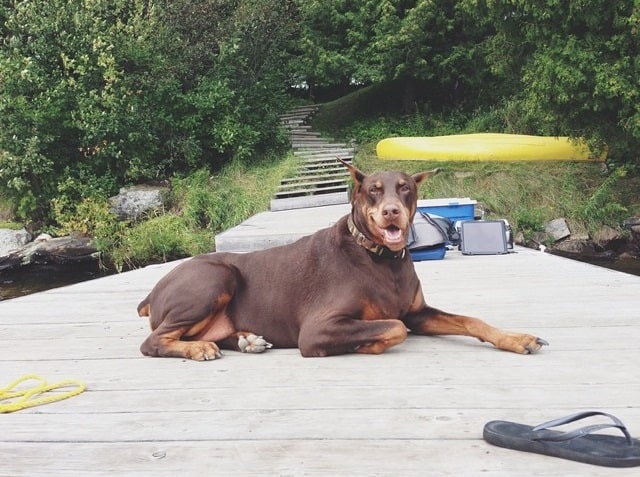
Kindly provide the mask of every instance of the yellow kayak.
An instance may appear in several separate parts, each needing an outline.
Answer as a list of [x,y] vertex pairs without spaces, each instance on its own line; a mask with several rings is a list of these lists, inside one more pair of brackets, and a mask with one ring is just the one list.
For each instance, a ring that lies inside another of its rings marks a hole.
[[592,161],[597,162],[606,160],[606,152],[599,157],[594,157],[585,144],[576,142],[567,137],[549,137],[493,133],[477,133],[445,136],[425,137],[399,137],[383,139],[377,145],[377,154],[380,159],[391,160],[459,161]]

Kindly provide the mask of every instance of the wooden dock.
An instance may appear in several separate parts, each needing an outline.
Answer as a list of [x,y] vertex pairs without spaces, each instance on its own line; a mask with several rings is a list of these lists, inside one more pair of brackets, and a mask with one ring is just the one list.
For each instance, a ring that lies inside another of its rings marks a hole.
[[404,476],[638,476],[638,469],[609,469],[493,447],[482,441],[482,426],[489,420],[504,419],[533,424],[581,410],[594,409],[613,413],[625,421],[633,435],[640,438],[640,278],[518,247],[517,253],[501,256],[465,256],[450,251],[444,260],[416,263],[428,301],[435,306],[481,317],[500,327],[537,334],[551,343],[539,355],[523,356],[499,351],[471,339],[413,337],[381,356],[355,355],[305,360],[294,350],[271,350],[259,356],[227,352],[222,360],[203,362],[143,357],[137,349],[147,333],[147,323],[135,313],[137,303],[175,263],[150,267],[0,303],[0,388],[26,373],[38,373],[52,382],[72,378],[86,381],[87,391],[71,399],[0,415],[0,476]]

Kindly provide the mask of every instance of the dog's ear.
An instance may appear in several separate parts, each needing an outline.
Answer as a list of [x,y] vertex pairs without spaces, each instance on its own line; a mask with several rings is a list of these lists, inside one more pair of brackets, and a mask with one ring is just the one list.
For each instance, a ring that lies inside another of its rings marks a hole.
[[430,171],[427,171],[419,173],[412,175],[412,177],[416,183],[418,187],[428,178],[434,175],[439,172],[439,168],[437,168]]
[[348,168],[349,171],[354,181],[357,185],[362,184],[366,176],[365,174],[350,163],[349,163],[338,157],[337,156],[338,161],[339,161]]

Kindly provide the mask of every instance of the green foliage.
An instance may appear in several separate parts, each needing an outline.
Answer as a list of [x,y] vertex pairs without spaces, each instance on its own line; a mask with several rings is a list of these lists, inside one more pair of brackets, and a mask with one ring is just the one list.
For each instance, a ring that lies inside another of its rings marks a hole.
[[29,2],[3,2],[0,11],[0,115],[4,120],[0,135],[0,192],[14,203],[20,218],[48,219],[51,201],[71,181],[82,182],[102,179],[101,192],[111,193],[126,182],[139,182],[206,167],[213,170],[232,158],[247,159],[257,152],[284,145],[277,116],[286,106],[284,95],[289,71],[286,64],[288,46],[297,27],[292,1],[206,0],[151,1],[145,0],[36,0]]
[[276,166],[269,161],[253,164],[249,167],[239,161],[234,161],[223,168],[220,173],[212,176],[204,168],[184,178],[173,180],[173,200],[188,226],[192,228],[204,228],[216,233],[231,227],[259,211],[267,209],[272,195],[284,175],[293,167],[295,160],[291,158]]
[[448,115],[428,115],[421,113],[415,113],[410,115],[398,116],[385,116],[375,119],[366,118],[355,122],[344,129],[341,133],[346,137],[355,139],[359,142],[365,142],[379,140],[386,137],[409,136],[443,135],[459,133],[462,127],[460,121],[465,120],[460,116],[452,114]]
[[52,209],[57,225],[55,232],[59,235],[67,235],[78,234],[89,237],[112,237],[123,225],[119,223],[117,217],[110,211],[110,206],[106,200],[102,200],[91,197],[82,199],[79,203],[70,204],[60,199],[54,199]]
[[491,87],[491,74],[478,47],[490,30],[487,22],[472,18],[467,9],[461,7],[459,2],[448,0],[415,0],[411,1],[385,0],[361,0],[350,2],[333,0],[321,2],[299,1],[302,18],[301,52],[296,69],[301,81],[305,80],[311,87],[341,84],[377,84],[397,80],[404,82],[404,94],[400,102],[403,112],[416,111],[419,102],[433,102],[439,105],[469,102],[474,104],[494,98],[496,90]]
[[546,135],[566,135],[586,138],[594,152],[599,153],[606,148],[612,163],[639,163],[640,135],[640,10],[636,0],[586,0],[577,2],[501,0],[439,0],[385,1],[361,0],[350,2],[333,0],[326,2],[299,2],[303,20],[302,40],[303,46],[298,65],[299,80],[305,79],[311,87],[332,84],[380,84],[395,80],[403,83],[404,95],[396,99],[398,112],[429,112],[425,108],[447,112],[492,107],[495,113],[489,122],[476,124],[476,129]]
[[528,2],[509,0],[493,2],[475,0],[477,15],[491,17],[497,32],[485,41],[486,56],[493,70],[502,76],[506,91],[520,98],[525,109],[536,122],[536,132],[540,134],[581,136],[589,139],[593,150],[602,150],[606,143],[610,158],[617,162],[639,162],[638,150],[640,145],[640,82],[638,52],[640,48],[640,11],[636,0],[589,0],[577,2],[559,2],[555,0]]
[[544,224],[559,217],[567,217],[574,233],[594,233],[602,224],[619,225],[624,218],[629,216],[629,210],[636,210],[640,205],[636,193],[623,194],[619,192],[637,186],[637,178],[625,176],[623,172],[616,171],[603,178],[599,165],[587,164],[537,162],[523,163],[397,161],[379,160],[374,152],[377,140],[360,146],[355,164],[366,172],[387,169],[401,170],[412,173],[439,168],[439,173],[429,179],[421,188],[421,198],[470,197],[478,201],[482,206],[487,218],[507,218],[514,230],[522,231],[527,239],[543,229]]
[[0,221],[0,228],[5,229],[15,230],[19,230],[23,228],[23,225],[19,223],[14,222]]
[[[338,100],[324,106],[316,119],[329,131],[365,142],[396,135],[431,135],[489,131],[586,137],[594,150],[607,149],[611,166],[622,164],[629,173],[640,169],[640,11],[637,0],[583,0],[574,2],[505,0],[281,0],[37,0],[18,2],[0,1],[0,195],[3,213],[59,230],[101,234],[106,249],[115,250],[124,244],[103,208],[107,197],[124,184],[177,176],[174,191],[181,224],[197,232],[224,229],[266,204],[266,199],[251,190],[249,164],[271,179],[254,159],[280,151],[286,144],[277,116],[290,104],[285,90],[306,82],[312,89],[334,86],[338,90],[360,87],[358,104]],[[450,182],[458,188],[483,187],[483,199],[494,210],[508,210],[512,219],[533,227],[549,215],[559,213],[581,220],[588,229],[590,221],[616,222],[629,201],[619,196],[621,178],[609,182],[590,178],[587,189],[568,175],[569,166],[551,177],[546,199],[532,180],[515,175],[529,185],[526,194],[468,179]],[[514,173],[488,166],[476,176],[503,182]],[[535,212],[507,208],[514,199],[540,204]],[[153,247],[152,257],[181,255],[184,249]],[[455,192],[441,183],[446,173],[434,179],[432,192]],[[157,218],[159,231],[179,228],[178,222]]]
[[514,212],[514,223],[517,229],[528,232],[536,232],[544,230],[545,217],[542,211],[537,208],[520,208]]
[[589,230],[594,231],[603,224],[614,226],[619,226],[626,217],[629,211],[625,206],[613,199],[616,187],[619,186],[620,180],[628,174],[625,168],[617,168],[610,174],[582,204],[578,210],[578,214],[587,224]]
[[141,222],[134,226],[125,230],[117,236],[116,240],[107,240],[104,236],[96,241],[98,248],[106,253],[106,261],[120,271],[154,263],[164,262],[206,252],[212,250],[212,237],[207,231],[190,229],[183,217],[171,214],[161,214]]
[[[133,224],[113,224],[106,218],[98,222],[94,230],[98,249],[103,252],[105,265],[121,270],[212,251],[214,234],[236,225],[250,216],[268,208],[269,201],[283,177],[291,172],[298,162],[292,155],[281,160],[269,158],[246,165],[237,160],[228,164],[217,174],[211,175],[207,169],[201,169],[187,176],[172,179],[172,208],[163,213],[159,213]],[[77,210],[78,216],[72,217],[74,222],[84,219],[83,210]]]

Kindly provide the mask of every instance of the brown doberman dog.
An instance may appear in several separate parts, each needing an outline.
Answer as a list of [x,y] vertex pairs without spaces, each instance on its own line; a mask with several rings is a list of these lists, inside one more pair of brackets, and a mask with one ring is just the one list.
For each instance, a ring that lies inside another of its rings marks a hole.
[[220,348],[258,354],[271,347],[298,348],[304,357],[339,355],[352,352],[378,354],[404,341],[408,332],[424,335],[466,335],[488,342],[501,349],[524,354],[533,353],[548,343],[532,335],[506,332],[493,327],[478,319],[444,312],[427,305],[411,259],[405,248],[408,230],[417,208],[418,187],[432,172],[409,175],[398,172],[381,172],[367,175],[346,162],[354,182],[351,213],[333,225],[291,244],[246,254],[218,253],[204,254],[183,262],[161,279],[138,307],[139,316],[149,316],[152,332],[139,348],[144,355],[209,360],[221,357]]

